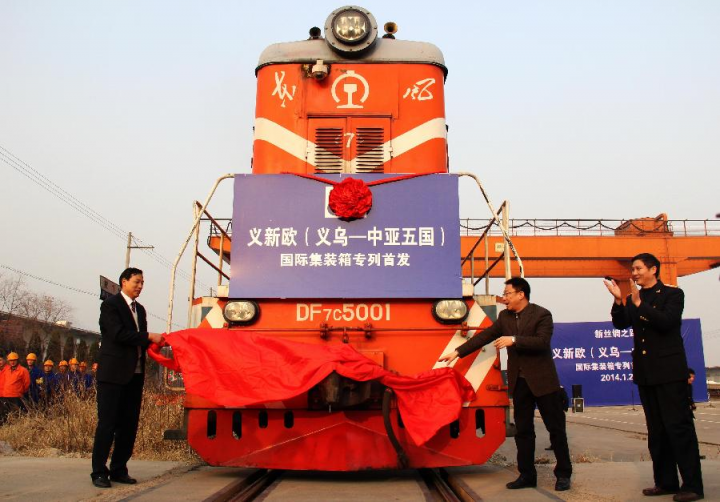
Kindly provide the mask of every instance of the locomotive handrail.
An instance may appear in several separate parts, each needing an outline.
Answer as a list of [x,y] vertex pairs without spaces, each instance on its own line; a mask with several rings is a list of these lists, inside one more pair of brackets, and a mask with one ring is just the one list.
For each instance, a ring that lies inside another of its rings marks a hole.
[[492,215],[492,221],[496,222],[501,231],[505,241],[517,260],[520,270],[520,277],[524,277],[524,267],[521,259],[507,231],[498,219],[497,214],[479,179],[475,174],[468,172],[457,172],[457,176],[467,176],[473,179],[478,186]]
[[174,262],[171,271],[169,299],[166,330],[169,332],[171,331],[174,300],[175,284],[175,278],[178,265],[190,241],[195,233],[196,229],[218,186],[223,180],[236,177],[234,174],[225,174],[217,179],[209,194],[201,208],[196,212],[196,216],[193,225]]
[[[626,235],[635,233],[649,235],[657,234],[662,235],[670,233],[677,237],[704,237],[720,235],[720,220],[702,219],[686,219],[653,221],[650,225],[641,223],[644,219],[597,219],[519,218],[512,218],[509,228],[513,236],[607,236]],[[486,228],[494,220],[463,218],[461,224],[464,236],[471,236]]]

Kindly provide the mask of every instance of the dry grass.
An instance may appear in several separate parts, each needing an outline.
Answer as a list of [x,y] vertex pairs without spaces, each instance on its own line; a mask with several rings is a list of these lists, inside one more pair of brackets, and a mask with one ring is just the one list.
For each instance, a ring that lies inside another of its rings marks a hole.
[[[80,397],[73,392],[67,392],[60,398],[45,406],[33,405],[25,412],[13,412],[0,428],[0,441],[5,441],[19,454],[31,456],[55,456],[59,455],[81,457],[89,457],[92,452],[93,441],[97,420],[97,411],[95,394],[92,390]],[[183,416],[182,400],[146,386],[143,396],[140,421],[133,458],[148,460],[164,460],[195,462],[199,459],[190,449],[184,441],[163,441],[163,430],[181,428]]]

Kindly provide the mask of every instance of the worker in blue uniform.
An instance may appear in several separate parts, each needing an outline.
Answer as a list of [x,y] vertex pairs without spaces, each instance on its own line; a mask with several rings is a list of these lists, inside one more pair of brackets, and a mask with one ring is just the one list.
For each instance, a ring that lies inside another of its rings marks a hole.
[[37,356],[33,353],[29,353],[26,357],[27,367],[30,378],[30,387],[28,393],[29,400],[34,403],[38,403],[40,396],[40,386],[38,383],[38,379],[42,380],[43,371],[37,366]]
[[40,398],[42,403],[46,406],[55,399],[59,385],[57,376],[54,371],[54,362],[49,359],[44,362],[43,369],[43,373],[39,384],[40,390]]
[[87,364],[85,361],[81,361],[79,366],[81,377],[82,375],[83,391],[86,393],[92,389],[94,382],[94,378],[92,374],[87,371]]

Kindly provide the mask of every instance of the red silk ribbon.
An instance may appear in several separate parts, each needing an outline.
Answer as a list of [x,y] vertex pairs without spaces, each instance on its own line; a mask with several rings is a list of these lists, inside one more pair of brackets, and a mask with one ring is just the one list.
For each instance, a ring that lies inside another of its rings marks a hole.
[[334,371],[343,376],[359,381],[376,380],[393,389],[406,430],[416,445],[423,445],[441,428],[459,417],[463,403],[475,399],[475,392],[464,376],[449,367],[430,370],[411,376],[393,374],[357,351],[348,344],[337,343],[324,345],[304,343],[235,330],[197,328],[167,334],[167,341],[173,348],[174,361],[159,354],[160,346],[152,346],[148,353],[154,360],[176,371],[182,370],[186,391],[215,403],[220,407],[237,407],[290,399],[308,391]]

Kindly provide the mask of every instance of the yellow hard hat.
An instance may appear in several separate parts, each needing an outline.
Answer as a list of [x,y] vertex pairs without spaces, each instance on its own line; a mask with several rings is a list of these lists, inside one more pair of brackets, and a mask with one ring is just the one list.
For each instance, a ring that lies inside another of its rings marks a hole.
[[60,361],[59,365],[60,367],[64,366],[68,366],[68,362],[64,360]]
[[77,359],[76,358],[72,358],[69,360],[69,364],[74,365],[78,365],[79,363]]
[[35,361],[37,360],[37,356],[33,353],[29,353],[26,358],[26,360],[31,360]]
[[11,352],[7,355],[6,360],[9,361],[14,360],[18,360],[19,358],[18,354],[15,352]]
[[49,359],[44,362],[44,366],[54,366],[54,362],[51,360]]

